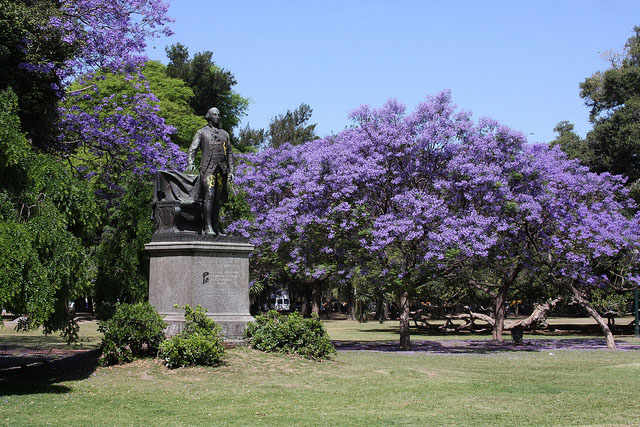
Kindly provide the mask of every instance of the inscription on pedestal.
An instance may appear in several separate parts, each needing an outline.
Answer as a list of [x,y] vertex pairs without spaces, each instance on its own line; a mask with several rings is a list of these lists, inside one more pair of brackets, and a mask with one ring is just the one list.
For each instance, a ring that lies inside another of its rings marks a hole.
[[199,288],[199,295],[203,297],[205,301],[215,301],[222,303],[225,297],[227,297],[237,288],[237,284],[241,278],[240,273],[232,271],[212,272],[206,271],[201,274],[202,280],[202,284]]
[[[195,306],[199,305],[208,310],[207,316],[220,323],[227,339],[241,339],[243,329],[247,322],[253,320],[249,313],[248,279],[249,262],[248,256],[253,247],[245,243],[191,241],[193,242],[153,242],[145,246],[151,257],[151,265],[149,291],[149,300],[170,324],[170,334],[177,333],[183,320],[182,310],[174,308],[174,304]],[[175,324],[175,328],[171,329],[171,324]]]

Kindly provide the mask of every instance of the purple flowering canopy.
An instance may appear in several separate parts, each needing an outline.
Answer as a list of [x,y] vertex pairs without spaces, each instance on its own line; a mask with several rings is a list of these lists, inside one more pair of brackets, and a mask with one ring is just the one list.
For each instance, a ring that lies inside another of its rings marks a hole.
[[601,266],[621,257],[635,256],[640,243],[639,217],[629,218],[627,213],[636,208],[623,187],[623,177],[593,173],[554,147],[527,144],[523,135],[486,118],[474,123],[469,112],[457,111],[446,91],[417,106],[412,114],[393,99],[379,109],[362,107],[350,114],[356,125],[340,134],[294,147],[289,145],[247,156],[236,180],[251,206],[253,221],[238,221],[230,227],[249,237],[256,246],[257,259],[264,257],[297,277],[317,278],[327,274],[343,280],[366,259],[376,258],[387,267],[381,272],[390,280],[423,281],[436,274],[483,266],[499,272],[543,271],[555,280],[584,285],[604,285],[620,279],[639,282],[632,270],[617,270],[618,278],[608,277]]
[[[46,31],[57,35],[63,43],[71,47],[73,55],[62,64],[50,62],[43,58],[35,63],[22,64],[22,68],[35,72],[55,72],[64,87],[54,87],[63,102],[59,107],[61,139],[68,153],[77,148],[86,149],[99,160],[107,180],[112,169],[132,171],[137,174],[152,173],[158,168],[181,166],[184,162],[184,155],[169,139],[169,135],[175,131],[158,116],[158,100],[150,91],[139,70],[147,58],[141,54],[145,50],[147,38],[172,34],[167,26],[172,20],[167,16],[168,4],[161,0],[60,0],[58,4],[57,14],[49,19]],[[104,78],[104,73],[122,74],[136,92],[134,96],[119,94],[101,94],[93,80],[97,78]],[[24,49],[37,51],[37,47],[26,39]],[[91,108],[79,108],[83,104],[89,104]],[[69,89],[74,80],[73,90]]]

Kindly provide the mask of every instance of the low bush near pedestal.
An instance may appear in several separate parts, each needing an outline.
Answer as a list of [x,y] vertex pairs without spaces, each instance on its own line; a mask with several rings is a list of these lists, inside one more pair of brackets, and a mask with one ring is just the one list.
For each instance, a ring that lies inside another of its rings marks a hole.
[[166,366],[172,369],[181,367],[197,365],[213,366],[220,362],[224,354],[220,325],[215,324],[214,320],[206,317],[206,311],[198,305],[194,311],[188,304],[185,308],[185,329],[179,334],[163,342],[160,347],[159,357],[163,359]]
[[305,319],[299,313],[295,312],[287,316],[272,310],[256,317],[256,321],[248,324],[244,336],[249,339],[252,347],[261,351],[297,354],[306,358],[315,360],[324,359],[335,352],[323,324],[315,313],[311,318]]
[[112,318],[108,320],[100,322],[98,329],[104,334],[102,342],[102,356],[99,363],[107,365],[130,362],[136,358],[156,355],[161,343],[165,340],[164,329],[166,325],[153,306],[148,303],[139,303],[137,304],[122,304],[118,305]]

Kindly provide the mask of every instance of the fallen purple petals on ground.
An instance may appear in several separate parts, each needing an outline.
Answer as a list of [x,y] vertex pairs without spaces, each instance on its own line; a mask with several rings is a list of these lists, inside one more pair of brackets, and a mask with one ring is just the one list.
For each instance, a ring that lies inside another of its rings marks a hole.
[[[487,340],[445,340],[411,341],[411,350],[405,351],[401,350],[397,341],[379,342],[353,341],[331,341],[337,351],[371,351],[405,353],[427,353],[452,355],[457,354],[488,354],[500,352],[536,352],[554,350],[607,350],[605,338],[573,338],[571,339],[534,339],[526,340],[521,344],[517,345],[511,342],[498,342]],[[617,349],[625,351],[640,351],[640,344],[634,344],[616,340]]]

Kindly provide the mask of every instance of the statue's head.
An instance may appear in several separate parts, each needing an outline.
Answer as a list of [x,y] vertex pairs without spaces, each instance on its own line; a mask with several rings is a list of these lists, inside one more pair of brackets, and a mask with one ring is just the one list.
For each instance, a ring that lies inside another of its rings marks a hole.
[[209,109],[205,116],[205,119],[210,122],[213,122],[214,124],[218,124],[220,119],[220,113],[218,109],[214,107]]

